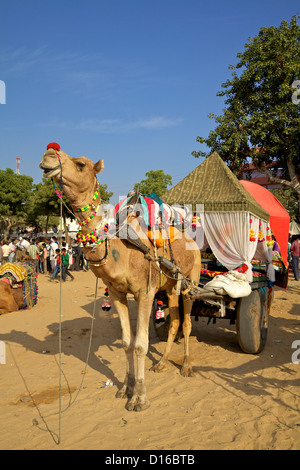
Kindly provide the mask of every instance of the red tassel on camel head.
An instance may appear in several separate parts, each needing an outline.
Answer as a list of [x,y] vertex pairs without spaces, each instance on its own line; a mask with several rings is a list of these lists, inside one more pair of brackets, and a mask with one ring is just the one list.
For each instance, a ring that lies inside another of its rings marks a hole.
[[50,148],[55,150],[56,151],[60,151],[60,145],[54,142],[50,143],[47,146],[47,150],[51,149]]

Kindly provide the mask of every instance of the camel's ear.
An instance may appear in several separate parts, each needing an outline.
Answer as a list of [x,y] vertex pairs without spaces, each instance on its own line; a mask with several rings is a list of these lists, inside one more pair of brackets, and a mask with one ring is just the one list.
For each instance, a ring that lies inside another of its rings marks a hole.
[[96,174],[100,173],[104,168],[104,162],[102,159],[100,160],[96,163],[94,165],[94,169]]

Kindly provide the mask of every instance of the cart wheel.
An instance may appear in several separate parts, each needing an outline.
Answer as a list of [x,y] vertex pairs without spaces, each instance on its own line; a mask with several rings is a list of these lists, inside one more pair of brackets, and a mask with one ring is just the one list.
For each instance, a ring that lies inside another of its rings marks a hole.
[[239,345],[244,352],[251,354],[257,354],[261,352],[266,344],[268,328],[268,288],[264,290],[260,289],[252,291],[252,292],[249,296],[241,298],[237,308],[237,334]]

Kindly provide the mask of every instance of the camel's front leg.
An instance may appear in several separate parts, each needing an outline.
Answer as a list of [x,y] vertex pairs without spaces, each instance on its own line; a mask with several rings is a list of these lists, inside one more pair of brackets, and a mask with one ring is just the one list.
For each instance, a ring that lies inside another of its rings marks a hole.
[[119,316],[121,325],[122,333],[122,344],[125,352],[126,358],[126,373],[124,383],[121,389],[117,393],[116,398],[131,398],[133,395],[135,380],[134,357],[133,355],[134,351],[134,338],[133,334],[131,330],[127,298],[126,294],[123,294],[113,290],[112,288],[109,288],[109,293],[115,307]]
[[149,339],[149,321],[154,295],[154,290],[152,293],[144,294],[140,294],[138,301],[138,316],[137,320],[135,344],[134,348],[136,356],[136,379],[133,397],[128,402],[126,406],[127,410],[132,411],[141,411],[146,409],[151,405],[146,395],[145,374],[145,359],[148,351]]

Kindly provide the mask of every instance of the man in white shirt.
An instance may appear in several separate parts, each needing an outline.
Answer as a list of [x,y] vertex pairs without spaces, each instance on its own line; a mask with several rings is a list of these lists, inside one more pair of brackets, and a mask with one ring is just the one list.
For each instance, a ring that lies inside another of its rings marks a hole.
[[3,260],[2,261],[3,264],[7,262],[8,262],[8,260],[10,252],[11,251],[9,246],[6,241],[4,241],[2,247]]
[[16,246],[17,249],[16,254],[16,261],[18,261],[20,260],[23,253],[28,253],[28,250],[30,246],[30,244],[28,240],[20,236],[19,241]]
[[50,254],[49,252],[50,259],[51,271],[54,272],[56,260],[56,249],[58,248],[58,244],[56,242],[56,237],[52,237],[54,238],[51,238],[50,249]]

